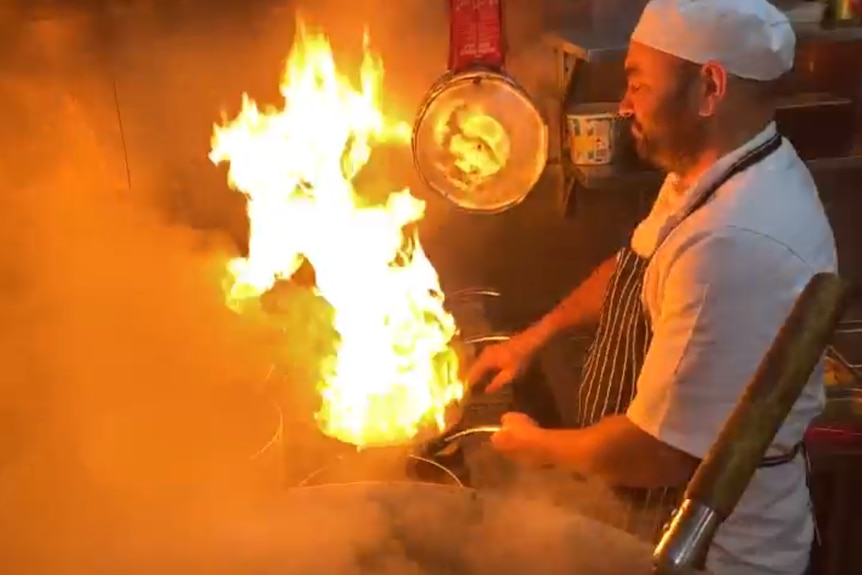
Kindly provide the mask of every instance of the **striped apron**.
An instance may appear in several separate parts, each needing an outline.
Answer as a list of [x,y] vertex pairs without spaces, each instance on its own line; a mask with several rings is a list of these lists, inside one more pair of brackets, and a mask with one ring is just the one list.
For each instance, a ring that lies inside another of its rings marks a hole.
[[[625,246],[618,254],[617,267],[609,282],[602,306],[598,328],[583,365],[578,395],[577,418],[579,427],[592,426],[607,416],[624,414],[635,395],[637,380],[651,342],[652,334],[649,318],[642,302],[643,280],[650,259],[642,258]],[[661,529],[681,497],[681,490],[677,488],[645,489],[627,489],[615,489],[623,505],[615,503],[599,511],[597,518],[644,539],[653,541],[661,534]],[[738,160],[710,187],[706,190],[684,216],[688,216],[708,202],[719,188],[732,177],[765,159],[781,146],[781,136],[776,135]],[[762,466],[769,466],[790,462],[800,451],[796,448],[787,454],[764,460]]]

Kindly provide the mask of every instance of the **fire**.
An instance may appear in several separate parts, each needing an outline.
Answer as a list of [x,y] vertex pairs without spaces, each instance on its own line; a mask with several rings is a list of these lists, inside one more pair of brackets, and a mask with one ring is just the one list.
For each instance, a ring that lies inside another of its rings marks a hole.
[[448,153],[451,161],[458,170],[452,175],[454,181],[464,187],[471,188],[494,176],[507,164],[511,151],[511,142],[503,126],[493,117],[483,112],[480,107],[462,103],[446,114],[441,114],[434,128],[434,138],[437,145]]
[[301,22],[280,83],[283,108],[262,110],[244,93],[239,116],[214,129],[210,158],[215,164],[229,162],[229,185],[246,195],[250,227],[249,256],[231,261],[225,300],[237,312],[272,288],[277,280],[290,278],[305,261],[314,268],[315,288],[333,309],[333,325],[339,336],[335,354],[321,368],[320,392],[323,404],[316,416],[323,433],[359,447],[405,442],[423,431],[444,429],[446,409],[463,397],[464,387],[458,376],[458,360],[451,343],[457,331],[453,317],[445,310],[438,275],[423,250],[416,233],[416,224],[424,216],[424,203],[405,190],[391,192],[383,205],[369,203],[352,183],[370,158],[375,142],[410,143],[410,127],[407,123],[390,121],[382,114],[380,102],[383,68],[381,60],[370,51],[366,32],[358,87],[338,71],[327,36],[307,29]]

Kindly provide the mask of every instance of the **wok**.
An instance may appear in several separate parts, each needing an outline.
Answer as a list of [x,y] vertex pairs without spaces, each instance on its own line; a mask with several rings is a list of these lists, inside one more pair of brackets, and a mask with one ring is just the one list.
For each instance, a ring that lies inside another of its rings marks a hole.
[[[364,445],[359,449],[354,445],[324,434],[309,414],[314,413],[320,406],[306,401],[303,408],[297,409],[297,404],[304,405],[299,401],[289,401],[291,408],[288,413],[299,413],[285,422],[285,427],[295,427],[297,431],[287,435],[284,447],[292,463],[288,484],[298,485],[353,482],[359,480],[396,480],[421,477],[435,482],[461,484],[462,480],[453,469],[463,469],[457,449],[460,440],[466,437],[492,434],[500,428],[496,425],[472,425],[465,413],[473,395],[481,390],[466,390],[462,399],[447,406],[445,426],[428,425],[413,437],[399,442],[381,442]],[[505,339],[505,336],[485,336],[459,340],[455,345],[462,366],[468,366],[474,355],[476,347]],[[273,366],[260,386],[276,394],[282,392],[284,379],[279,366]]]
[[[361,480],[399,479],[408,477],[436,483],[463,486],[462,478],[448,464],[453,455],[457,461],[456,449],[460,440],[472,436],[493,434],[500,429],[500,425],[467,425],[464,415],[473,393],[481,393],[480,389],[467,389],[463,398],[447,406],[445,427],[441,430],[435,426],[423,427],[416,436],[402,442],[367,444],[361,450],[349,449],[307,475],[299,482],[300,486],[350,482]],[[504,340],[506,336],[485,336],[468,339],[460,339],[455,345],[462,367],[469,365],[478,346]]]
[[[392,451],[400,449],[424,456],[433,454],[444,449],[455,440],[477,433],[493,433],[497,428],[484,426],[475,428],[464,427],[465,408],[475,393],[481,393],[481,385],[477,388],[465,390],[463,397],[446,406],[442,423],[430,418],[420,424],[419,429],[411,438],[401,441],[381,441],[363,444],[362,449],[386,449]],[[317,309],[319,314],[325,315],[328,304],[307,289],[316,282],[314,269],[306,261],[290,280],[278,282],[272,289],[261,297],[261,310],[264,316],[274,318],[276,323],[284,320],[285,325],[299,324],[303,318],[290,318],[289,314],[294,307]],[[468,368],[476,358],[478,352],[483,346],[509,339],[509,335],[484,332],[479,334],[471,333],[466,336],[459,334],[447,346],[457,356],[458,374],[447,373],[447,377],[463,379]],[[309,360],[304,356],[285,365],[279,362],[273,366],[262,384],[265,389],[271,387],[287,372],[295,371],[293,363]],[[460,303],[469,302],[472,297],[497,297],[498,293],[488,290],[463,290],[452,295],[447,302],[447,306],[459,307]],[[452,355],[441,354],[435,361],[440,361],[437,373],[446,373],[451,371],[449,364]],[[316,412],[320,407],[319,403],[315,406],[307,406],[310,411]],[[291,306],[298,300],[303,302],[301,306]],[[285,328],[279,326],[278,330],[281,334]]]
[[[466,389],[462,398],[449,404],[446,409],[442,429],[434,422],[422,426],[417,434],[408,440],[396,442],[385,442],[366,444],[363,448],[378,448],[407,447],[422,455],[432,455],[444,450],[454,442],[470,435],[494,433],[499,430],[499,426],[487,425],[469,427],[464,425],[465,408],[475,393],[482,393],[482,385]],[[490,335],[466,339],[457,337],[450,345],[458,356],[460,375],[462,379],[468,367],[475,360],[477,350],[484,345],[507,340],[509,336],[499,335]]]
[[[650,573],[652,547],[627,534],[540,499],[508,496],[449,486],[415,483],[378,483],[370,482],[290,489],[262,505],[242,524],[254,526],[254,533],[234,532],[229,525],[221,526],[221,537],[231,537],[235,540],[217,541],[215,552],[225,557],[209,557],[224,566],[234,563],[238,572],[276,572],[282,575],[297,573],[499,575],[526,573],[556,575],[621,575]],[[243,548],[244,564],[236,564],[237,547]]]
[[[457,319],[458,324],[462,329],[450,345],[457,355],[461,378],[463,378],[483,347],[511,339],[507,332],[493,328],[489,319],[486,305],[502,296],[497,290],[482,288],[466,288],[447,295],[446,307]],[[419,457],[432,457],[452,447],[455,442],[468,436],[480,434],[492,434],[499,430],[499,426],[491,425],[469,426],[465,420],[465,409],[475,394],[482,393],[486,382],[482,382],[473,388],[466,390],[463,398],[447,407],[445,423],[442,430],[435,427],[425,428],[409,441],[399,444],[411,448],[413,454]]]

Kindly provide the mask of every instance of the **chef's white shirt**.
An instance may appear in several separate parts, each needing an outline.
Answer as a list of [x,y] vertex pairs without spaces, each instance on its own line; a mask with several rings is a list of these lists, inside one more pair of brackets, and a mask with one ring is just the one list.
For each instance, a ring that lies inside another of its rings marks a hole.
[[[691,188],[682,190],[675,175],[668,176],[648,217],[638,227],[632,237],[632,249],[643,257],[651,257],[644,280],[642,298],[652,324],[653,336],[627,417],[638,426],[661,441],[699,458],[705,457],[808,280],[817,272],[838,269],[834,238],[810,172],[787,140],[770,156],[724,183],[710,201],[680,223],[680,215],[735,161],[776,133],[773,123],[751,141],[718,161]],[[708,556],[708,569],[715,575],[800,575],[806,570],[813,533],[804,458],[798,455],[792,463],[758,470],[734,513],[721,527]],[[823,407],[823,371],[820,365],[779,432],[768,454],[784,453],[802,440],[804,430]]]

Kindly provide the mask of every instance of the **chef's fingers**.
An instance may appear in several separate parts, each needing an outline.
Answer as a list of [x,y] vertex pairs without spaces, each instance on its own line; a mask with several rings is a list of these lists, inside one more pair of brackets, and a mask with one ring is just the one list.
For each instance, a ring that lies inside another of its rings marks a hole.
[[485,349],[479,356],[477,360],[471,365],[467,372],[466,379],[466,384],[470,389],[477,384],[486,375],[493,370],[498,368],[497,363],[493,354],[489,353],[489,349]]
[[485,388],[485,393],[493,393],[498,391],[513,381],[516,375],[516,371],[510,368],[506,368],[499,371]]
[[505,412],[501,417],[501,424],[504,428],[510,425],[516,424],[522,422],[526,418],[525,414],[518,412]]
[[490,440],[492,447],[499,451],[507,451],[510,446],[510,438],[509,436],[510,432],[504,429],[503,429],[491,435]]
[[513,426],[522,425],[537,426],[537,423],[531,417],[524,413],[520,412],[505,412],[501,418],[501,424],[502,428],[505,428]]

